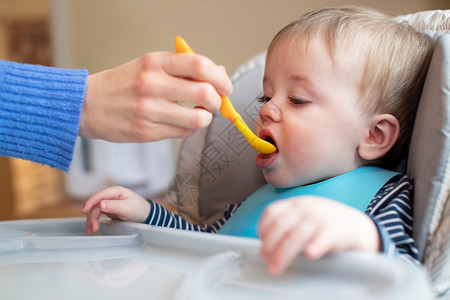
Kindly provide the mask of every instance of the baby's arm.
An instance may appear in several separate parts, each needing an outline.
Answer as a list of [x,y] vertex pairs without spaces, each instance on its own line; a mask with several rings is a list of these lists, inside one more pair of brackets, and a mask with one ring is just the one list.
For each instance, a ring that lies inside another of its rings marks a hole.
[[235,211],[238,205],[231,205],[225,210],[223,218],[210,225],[198,225],[192,224],[178,215],[168,211],[162,206],[152,201],[148,201],[132,191],[122,187],[114,186],[101,191],[90,197],[85,203],[81,212],[87,214],[86,225],[88,235],[98,231],[99,227],[98,221],[101,213],[104,213],[113,219],[119,219],[117,220],[139,222],[157,226],[196,231],[215,233],[219,230],[226,221]]
[[87,231],[88,235],[97,232],[99,228],[98,221],[101,213],[104,213],[111,218],[126,221],[144,222],[146,219],[150,211],[150,206],[149,202],[137,194],[130,190],[119,186],[114,186],[98,192],[89,198],[85,203],[81,211],[83,213],[87,214],[86,223]]
[[267,261],[269,271],[274,274],[281,274],[298,254],[302,252],[307,257],[311,259],[317,259],[328,253],[350,250],[355,250],[376,252],[380,250],[381,243],[376,225],[368,215],[344,204],[326,198],[314,196],[303,196],[277,202],[267,207],[261,219],[259,227],[262,243],[261,256]]
[[381,251],[386,254],[392,256],[398,255],[404,259],[417,264],[419,260],[417,245],[412,237],[413,232],[413,212],[411,199],[413,192],[413,180],[406,176],[402,176],[395,181],[389,183],[383,187],[370,203],[366,211],[367,214],[373,219],[377,226],[382,240],[382,247]]
[[268,262],[270,271],[275,274],[281,274],[290,262],[301,252],[306,256],[313,259],[318,258],[327,253],[345,250],[358,250],[382,252],[390,256],[399,256],[416,264],[418,260],[418,251],[412,235],[413,216],[412,205],[410,200],[413,190],[412,180],[406,176],[399,176],[384,186],[372,200],[364,214],[352,208],[328,199],[315,197],[300,197],[275,203],[268,207],[261,220],[259,229],[262,241],[262,255]]
[[216,233],[223,225],[235,212],[239,205],[232,204],[227,206],[224,212],[223,217],[218,220],[210,225],[206,224],[202,225],[197,225],[190,223],[177,214],[168,211],[162,206],[154,202],[150,201],[150,212],[145,222],[146,224],[158,226],[167,227],[186,230],[193,231],[199,231],[203,232]]

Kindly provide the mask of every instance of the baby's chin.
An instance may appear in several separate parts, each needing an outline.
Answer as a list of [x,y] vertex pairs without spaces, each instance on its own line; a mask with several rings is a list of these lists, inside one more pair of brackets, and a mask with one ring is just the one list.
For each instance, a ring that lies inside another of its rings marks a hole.
[[275,175],[269,171],[265,170],[264,169],[263,174],[267,183],[274,187],[279,188],[290,188],[309,185],[309,184],[313,184],[321,181],[326,179],[328,178],[304,178],[306,177],[296,178],[289,177],[287,178],[279,175]]
[[289,188],[298,186],[300,185],[295,183],[288,180],[284,179],[279,176],[272,176],[266,172],[265,171],[263,172],[266,182],[272,186],[278,188]]

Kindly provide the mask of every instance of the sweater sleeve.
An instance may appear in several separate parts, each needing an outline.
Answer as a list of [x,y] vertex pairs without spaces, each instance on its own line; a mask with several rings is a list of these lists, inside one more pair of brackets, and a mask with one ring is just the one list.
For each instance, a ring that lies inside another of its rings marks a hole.
[[9,156],[24,159],[43,164],[66,171],[68,171],[71,162],[76,139],[78,134],[81,111],[85,95],[88,72],[85,68],[75,70],[16,63],[0,60],[0,156]]

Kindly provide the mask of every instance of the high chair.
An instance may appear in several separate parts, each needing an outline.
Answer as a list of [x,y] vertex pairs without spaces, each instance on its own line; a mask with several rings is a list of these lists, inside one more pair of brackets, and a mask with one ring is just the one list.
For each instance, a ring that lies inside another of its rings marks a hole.
[[[450,163],[450,35],[442,33],[450,28],[450,11],[433,11],[398,17],[412,23],[421,30],[428,29],[436,44],[416,119],[407,165],[407,173],[414,178],[416,185],[414,201],[414,236],[417,241],[423,266],[417,266],[376,253],[348,252],[329,255],[315,261],[308,260],[300,255],[282,276],[273,276],[267,273],[265,264],[259,256],[260,240],[156,227],[130,222],[101,220],[99,233],[90,237],[86,235],[85,218],[0,221],[0,299],[208,299],[377,299],[450,299],[450,205],[449,201]],[[188,138],[181,145],[174,186],[170,188],[165,200],[168,205],[193,222],[202,223],[213,222],[222,215],[225,206],[230,203],[240,203],[250,194],[265,183],[261,172],[254,163],[256,153],[229,121],[216,113],[210,126]],[[259,108],[254,99],[261,95],[265,53],[261,53],[240,67],[233,76],[234,92],[230,97],[235,107],[249,126],[253,126],[259,113]]]
[[[450,299],[450,203],[449,199],[450,185],[450,10],[435,10],[396,17],[396,21],[406,21],[418,30],[427,31],[434,41],[435,47],[417,114],[407,162],[407,174],[415,180],[414,210],[414,237],[418,245],[421,260],[427,271],[434,293],[438,297]],[[184,140],[180,150],[176,185],[171,188],[168,201],[173,204],[181,215],[192,222],[200,224],[213,222],[222,216],[224,207],[228,204],[240,203],[249,195],[265,183],[262,173],[255,165],[254,160],[256,153],[247,143],[230,122],[217,113],[209,127]],[[264,71],[265,53],[261,53],[239,67],[232,77],[234,89],[230,99],[249,127],[253,128],[259,112],[259,107],[255,99],[262,94],[262,79]]]

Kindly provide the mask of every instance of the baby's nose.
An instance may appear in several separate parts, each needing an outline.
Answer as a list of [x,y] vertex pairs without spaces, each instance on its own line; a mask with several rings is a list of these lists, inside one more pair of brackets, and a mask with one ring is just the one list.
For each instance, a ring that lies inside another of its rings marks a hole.
[[270,119],[275,122],[279,122],[281,119],[281,111],[277,105],[271,100],[266,103],[261,107],[260,112],[260,116],[263,120],[268,119]]

